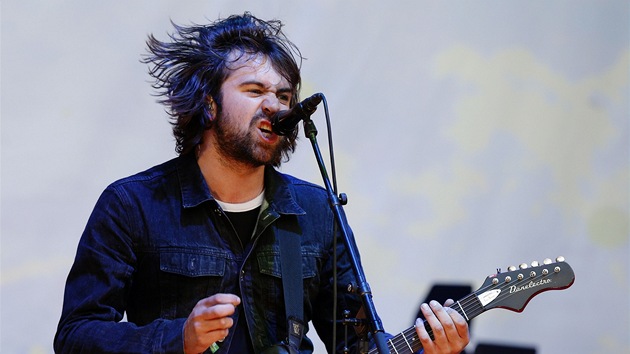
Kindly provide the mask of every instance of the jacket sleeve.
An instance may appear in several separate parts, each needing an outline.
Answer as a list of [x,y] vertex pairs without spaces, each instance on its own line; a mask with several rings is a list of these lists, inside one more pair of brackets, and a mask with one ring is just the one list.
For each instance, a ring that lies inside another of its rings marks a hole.
[[182,331],[185,319],[165,320],[159,319],[145,325],[139,326],[123,320],[136,261],[133,242],[131,236],[134,232],[133,225],[130,221],[130,204],[125,202],[125,194],[110,186],[101,195],[88,221],[86,228],[81,237],[74,262],[67,279],[61,317],[54,340],[55,353],[183,353]]

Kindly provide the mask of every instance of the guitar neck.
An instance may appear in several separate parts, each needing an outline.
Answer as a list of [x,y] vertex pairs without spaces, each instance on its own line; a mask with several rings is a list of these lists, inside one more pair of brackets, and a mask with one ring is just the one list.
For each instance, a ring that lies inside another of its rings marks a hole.
[[[415,326],[412,326],[387,341],[387,345],[390,353],[401,354],[410,354],[415,353],[423,348],[416,331]],[[456,311],[468,321],[477,316],[485,311],[476,294],[472,293],[461,299],[450,306],[450,308]],[[433,331],[425,320],[424,322],[424,326],[431,337],[433,337]],[[367,353],[372,354],[378,354],[378,348],[373,348]]]
[[[508,268],[509,272],[496,274],[488,277],[482,286],[476,291],[470,294],[451,305],[450,308],[456,311],[468,322],[473,318],[492,308],[501,308],[518,312],[522,311],[531,298],[542,292],[549,290],[559,290],[568,288],[573,284],[575,277],[574,273],[570,265],[564,262],[564,258],[558,256],[556,264],[549,260],[545,260],[543,265],[538,265],[538,262],[533,262],[531,268],[522,263],[517,270],[516,266]],[[412,354],[423,348],[416,331],[416,327],[411,327],[386,341],[390,353],[401,354]],[[429,335],[433,338],[433,331],[425,320],[424,325]],[[379,349],[371,349],[368,354],[377,354]]]

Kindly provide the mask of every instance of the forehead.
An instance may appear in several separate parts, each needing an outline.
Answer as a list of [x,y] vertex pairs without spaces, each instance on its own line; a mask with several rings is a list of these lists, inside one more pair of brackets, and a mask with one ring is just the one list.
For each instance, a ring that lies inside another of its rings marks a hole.
[[267,56],[260,54],[248,54],[246,53],[241,55],[231,54],[232,60],[230,60],[227,66],[229,73],[223,84],[237,84],[244,82],[258,82],[267,87],[280,87],[285,88],[290,86],[288,82],[274,67],[271,60]]

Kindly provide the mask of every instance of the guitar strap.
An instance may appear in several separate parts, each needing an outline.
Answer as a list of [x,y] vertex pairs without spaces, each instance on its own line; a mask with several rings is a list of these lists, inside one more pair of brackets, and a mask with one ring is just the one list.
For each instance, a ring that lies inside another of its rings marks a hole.
[[288,232],[279,232],[281,270],[282,274],[283,290],[285,301],[285,306],[287,317],[287,328],[288,336],[286,340],[286,344],[291,354],[297,354],[304,334],[303,307],[303,300],[304,296],[303,291],[302,261],[301,242],[299,235]]

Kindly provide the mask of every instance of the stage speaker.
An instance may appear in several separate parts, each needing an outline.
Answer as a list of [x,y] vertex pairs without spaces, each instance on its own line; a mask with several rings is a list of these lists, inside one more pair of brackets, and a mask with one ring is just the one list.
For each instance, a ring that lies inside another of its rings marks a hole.
[[536,349],[532,347],[513,346],[504,344],[478,343],[475,349],[474,354],[536,354]]

